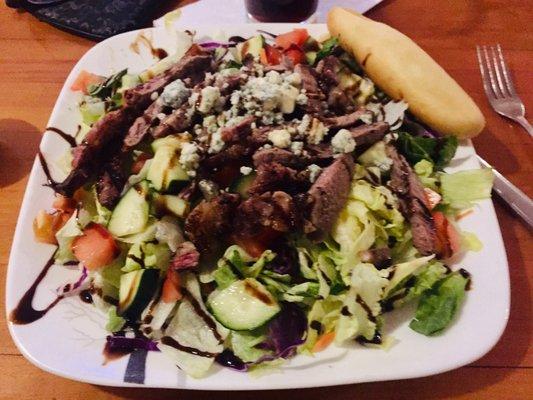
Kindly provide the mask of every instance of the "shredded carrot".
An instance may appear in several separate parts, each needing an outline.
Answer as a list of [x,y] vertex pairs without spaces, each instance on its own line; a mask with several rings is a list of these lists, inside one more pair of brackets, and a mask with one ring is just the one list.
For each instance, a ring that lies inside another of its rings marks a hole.
[[474,210],[472,208],[467,210],[466,210],[462,212],[456,216],[455,220],[458,221],[463,218],[473,213]]
[[325,350],[333,341],[335,337],[335,332],[333,331],[321,335],[313,347],[312,352],[319,352]]

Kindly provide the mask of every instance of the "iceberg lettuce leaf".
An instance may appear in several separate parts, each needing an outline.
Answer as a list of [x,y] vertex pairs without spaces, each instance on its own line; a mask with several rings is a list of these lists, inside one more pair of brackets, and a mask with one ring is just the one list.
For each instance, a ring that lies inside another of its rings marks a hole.
[[409,324],[410,328],[422,334],[429,336],[436,335],[442,332],[452,321],[463,301],[465,294],[466,286],[469,280],[459,272],[454,272],[438,282],[429,290],[424,293],[421,298],[414,318]]
[[461,171],[451,174],[440,174],[441,192],[443,199],[443,203],[454,209],[459,210],[471,207],[477,201],[490,198],[494,177],[492,170],[488,169],[478,169],[474,170]]

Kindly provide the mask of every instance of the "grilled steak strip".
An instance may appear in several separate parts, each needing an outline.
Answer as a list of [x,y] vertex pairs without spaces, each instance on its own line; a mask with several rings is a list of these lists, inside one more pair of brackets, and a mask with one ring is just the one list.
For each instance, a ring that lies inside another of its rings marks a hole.
[[282,191],[276,191],[274,192],[266,192],[260,195],[253,196],[242,202],[239,206],[235,215],[234,230],[235,234],[240,237],[253,237],[267,229],[279,232],[287,232],[297,227],[299,219],[293,199],[290,195]]
[[315,230],[309,233],[310,238],[317,241],[322,240],[331,230],[340,212],[344,206],[347,200],[350,188],[351,181],[355,165],[352,156],[348,154],[344,154],[336,159],[330,166],[324,169],[316,181],[309,190],[307,195],[310,205],[308,213],[308,218]]
[[152,134],[153,138],[158,138],[170,135],[171,134],[182,132],[190,128],[192,121],[192,116],[189,109],[190,107],[188,103],[185,103],[177,109],[163,119],[158,126],[153,129]]
[[118,201],[126,180],[125,175],[122,170],[122,159],[119,157],[113,157],[111,161],[105,164],[103,168],[100,176],[97,180],[96,185],[97,196],[100,203],[105,207],[109,209],[113,209]]
[[349,114],[334,117],[324,118],[323,121],[327,127],[331,130],[347,128],[353,127],[360,122],[359,118],[367,111],[363,108],[361,108]]
[[427,255],[437,253],[437,238],[435,225],[431,213],[426,204],[427,202],[423,186],[418,177],[406,160],[392,145],[387,145],[386,150],[388,155],[393,161],[389,186],[393,190],[400,200],[400,209],[402,213],[410,222],[412,231],[414,245],[422,255]]
[[389,124],[385,122],[378,122],[367,125],[363,125],[349,129],[355,141],[357,146],[368,146],[373,144],[383,139],[389,129]]
[[255,117],[251,116],[247,116],[241,121],[235,125],[223,128],[221,132],[221,137],[224,142],[237,142],[244,141],[252,132],[251,124],[255,121]]
[[67,197],[71,197],[76,190],[83,185],[96,173],[100,170],[99,166],[106,160],[110,159],[110,155],[115,151],[117,146],[112,144],[117,138],[120,139],[128,126],[132,124],[136,115],[136,110],[131,107],[124,107],[107,114],[94,124],[82,143],[73,149],[73,159],[72,164],[73,168],[65,180],[52,186],[55,191]]
[[190,78],[192,86],[204,78],[205,72],[211,69],[213,60],[211,55],[202,50],[198,45],[193,45],[177,63],[164,72],[158,75],[146,82],[124,92],[124,100],[126,105],[143,109],[147,108],[152,101],[150,96],[155,92],[161,93],[164,87],[176,79],[181,79]]
[[129,129],[123,144],[123,151],[127,151],[140,143],[147,135],[151,126],[156,122],[158,114],[160,114],[166,108],[162,102],[156,100],[149,106],[141,116],[137,118]]
[[305,190],[308,185],[309,181],[300,176],[297,171],[291,168],[287,167],[273,161],[272,163],[262,164],[257,168],[257,175],[247,192],[251,195],[256,195],[270,191],[282,190],[286,192],[294,193],[303,190]]
[[297,155],[287,150],[275,147],[267,149],[261,149],[256,152],[253,156],[253,163],[256,168],[262,165],[269,164],[274,162],[282,165],[286,167],[297,168],[305,166],[306,162],[305,158]]
[[302,108],[308,113],[314,115],[320,114],[322,111],[322,107],[321,103],[323,98],[324,98],[324,94],[322,93],[318,84],[316,71],[311,67],[303,64],[299,64],[294,67],[294,72],[298,73],[301,77],[302,81],[302,88],[306,90],[306,94],[308,99],[306,104]]
[[222,243],[224,237],[228,233],[235,209],[239,200],[239,195],[224,192],[209,201],[203,200],[190,212],[186,219],[184,228],[186,236],[192,241],[198,250],[202,253],[212,254]]

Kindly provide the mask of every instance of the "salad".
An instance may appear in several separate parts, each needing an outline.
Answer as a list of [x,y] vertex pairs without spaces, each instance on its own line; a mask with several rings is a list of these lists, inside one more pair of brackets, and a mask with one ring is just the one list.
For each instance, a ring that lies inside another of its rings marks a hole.
[[476,201],[490,197],[492,178],[491,170],[463,171],[451,174],[443,171],[457,151],[457,138],[431,131],[412,115],[406,102],[392,100],[369,79],[354,58],[340,47],[336,37],[317,42],[304,28],[278,35],[262,33],[250,38],[232,37],[223,42],[198,42],[191,33],[188,51],[166,57],[139,75],[125,70],[104,78],[83,70],[71,88],[83,93],[79,108],[83,121],[72,150],[67,151],[68,175],[62,182],[48,181],[56,196],[51,210],[42,210],[33,221],[36,240],[57,245],[55,264],[79,264],[80,280],[61,289],[61,296],[76,295],[108,314],[106,348],[124,353],[138,349],[162,352],[191,377],[204,377],[215,363],[246,372],[274,366],[295,355],[318,353],[332,344],[386,347],[392,342],[386,332],[386,313],[412,302],[417,306],[409,327],[424,336],[440,335],[452,323],[470,284],[470,274],[451,265],[463,252],[482,248],[474,233],[460,231],[455,221],[467,214]]

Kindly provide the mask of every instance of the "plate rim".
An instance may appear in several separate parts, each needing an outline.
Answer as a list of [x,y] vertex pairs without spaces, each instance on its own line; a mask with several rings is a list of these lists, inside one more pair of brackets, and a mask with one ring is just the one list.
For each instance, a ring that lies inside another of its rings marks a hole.
[[[505,282],[500,283],[505,285],[505,309],[498,326],[492,333],[492,340],[476,353],[469,353],[465,356],[451,359],[435,368],[413,374],[406,369],[395,373],[389,373],[382,377],[370,377],[359,379],[355,376],[352,380],[332,377],[315,383],[295,382],[288,384],[277,384],[273,387],[261,382],[261,379],[256,379],[252,388],[247,385],[243,387],[235,386],[223,387],[219,384],[210,384],[209,377],[197,380],[188,380],[185,386],[178,385],[178,380],[167,385],[146,383],[142,384],[131,383],[98,377],[88,378],[64,371],[48,365],[32,355],[16,332],[14,324],[8,321],[10,311],[7,306],[13,288],[9,285],[10,277],[16,269],[14,265],[17,254],[17,249],[22,241],[22,231],[21,220],[29,205],[32,190],[37,184],[39,163],[36,157],[32,166],[21,204],[7,266],[5,301],[6,322],[11,336],[16,346],[25,358],[38,368],[58,376],[76,381],[92,384],[117,387],[166,388],[192,390],[238,391],[249,390],[269,390],[292,389],[346,385],[358,383],[421,378],[442,373],[470,364],[487,354],[499,341],[507,325],[510,313],[510,302],[511,294],[509,268],[506,251],[498,218],[491,200],[486,200],[489,204],[486,212],[490,213],[498,229],[492,233],[503,251]],[[127,36],[133,36],[141,32],[165,31],[164,27],[152,27],[127,32],[114,36],[96,44],[85,52],[76,63],[68,74],[58,95],[46,126],[50,126],[51,121],[56,120],[61,110],[60,104],[77,69],[94,52],[100,47],[108,45],[114,41],[118,41]],[[204,29],[231,29],[237,31],[256,27],[263,28],[274,25],[278,28],[287,27],[296,27],[302,25],[293,23],[271,24],[252,24],[218,25],[197,24],[193,27],[181,22],[176,29],[180,30],[188,28],[199,30]],[[47,135],[43,135],[39,145],[39,149],[46,141]],[[468,140],[469,147],[474,155],[476,154],[472,142]],[[326,27],[326,24],[307,24],[306,26]]]

